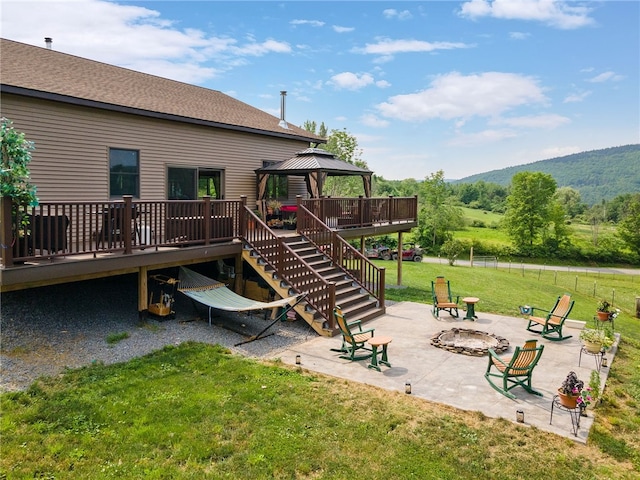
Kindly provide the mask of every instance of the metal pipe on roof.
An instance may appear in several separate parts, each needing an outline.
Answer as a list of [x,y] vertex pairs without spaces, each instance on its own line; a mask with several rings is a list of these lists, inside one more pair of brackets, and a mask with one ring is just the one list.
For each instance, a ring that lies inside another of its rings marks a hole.
[[45,39],[46,48],[50,50],[52,49],[52,38],[50,37],[45,37],[44,41]]
[[287,129],[289,128],[287,123],[285,119],[285,101],[287,92],[286,91],[282,91],[280,92],[281,96],[281,112],[279,126],[283,128]]

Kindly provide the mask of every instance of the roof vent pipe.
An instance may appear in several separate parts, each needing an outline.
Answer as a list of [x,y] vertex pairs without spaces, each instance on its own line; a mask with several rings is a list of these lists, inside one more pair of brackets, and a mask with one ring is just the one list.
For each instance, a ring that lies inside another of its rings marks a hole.
[[50,50],[52,49],[52,38],[50,37],[45,37],[44,41],[45,39],[46,48]]
[[279,126],[282,128],[287,129],[289,128],[287,123],[285,119],[285,101],[287,92],[286,91],[282,91],[280,92],[281,96],[281,112]]

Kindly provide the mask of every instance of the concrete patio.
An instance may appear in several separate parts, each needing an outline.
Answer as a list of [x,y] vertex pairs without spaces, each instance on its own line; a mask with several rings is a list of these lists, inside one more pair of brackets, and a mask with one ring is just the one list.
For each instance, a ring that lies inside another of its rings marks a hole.
[[[375,328],[376,336],[389,336],[393,339],[388,348],[390,367],[381,366],[381,373],[368,368],[369,360],[351,361],[339,358],[340,354],[330,350],[341,346],[341,337],[328,338],[318,337],[282,352],[280,358],[284,363],[295,365],[296,355],[300,355],[301,365],[304,369],[404,393],[406,381],[411,383],[412,395],[431,401],[446,404],[460,409],[479,411],[490,417],[516,421],[516,410],[524,411],[524,424],[557,434],[585,444],[594,419],[594,412],[588,408],[586,417],[581,417],[577,437],[573,433],[570,413],[554,407],[552,425],[550,419],[553,398],[564,379],[571,370],[588,385],[592,369],[596,369],[596,356],[582,354],[579,367],[581,344],[578,336],[584,322],[567,320],[563,333],[573,337],[559,342],[550,341],[526,330],[527,320],[520,318],[482,313],[481,301],[476,308],[477,321],[462,320],[465,311],[460,310],[460,318],[454,318],[441,311],[439,320],[433,317],[430,305],[405,302],[390,305],[385,315],[367,323],[366,328]],[[506,338],[511,344],[505,355],[512,353],[516,345],[522,346],[527,339],[534,338],[545,347],[541,358],[533,373],[533,387],[544,394],[540,397],[529,393],[519,386],[510,391],[518,398],[512,400],[494,390],[484,377],[488,362],[487,358],[454,353],[431,345],[430,338],[438,332],[455,327],[478,330]],[[602,367],[600,371],[601,385],[605,385],[610,367]],[[618,341],[606,354],[609,366],[613,361]]]

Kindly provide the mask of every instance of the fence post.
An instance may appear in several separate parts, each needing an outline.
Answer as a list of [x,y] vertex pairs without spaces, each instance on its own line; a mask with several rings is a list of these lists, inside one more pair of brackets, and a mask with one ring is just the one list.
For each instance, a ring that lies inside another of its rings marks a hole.
[[131,227],[133,218],[132,215],[132,195],[123,195],[124,207],[123,222],[122,228],[124,240],[125,250],[124,254],[132,254],[132,246],[133,236]]
[[247,228],[246,207],[247,201],[247,195],[240,195],[241,202],[240,209],[238,217],[239,217],[239,234],[241,238],[246,238]]
[[13,221],[11,213],[12,211],[12,198],[7,196],[2,196],[0,199],[0,245],[2,262],[5,267],[10,267],[14,265],[13,258],[13,240],[12,229]]
[[203,212],[203,232],[205,244],[206,245],[210,244],[211,232],[211,196],[203,196],[204,205]]

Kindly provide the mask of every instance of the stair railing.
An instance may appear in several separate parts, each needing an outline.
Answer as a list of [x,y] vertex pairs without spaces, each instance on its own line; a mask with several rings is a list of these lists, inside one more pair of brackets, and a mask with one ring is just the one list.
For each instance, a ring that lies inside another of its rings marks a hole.
[[384,308],[385,302],[385,269],[378,267],[323,222],[303,205],[298,204],[297,225],[298,232],[308,239],[317,249],[329,257],[333,262],[337,266],[353,279],[364,289],[377,299],[379,308]]
[[241,211],[242,235],[244,241],[250,249],[254,250],[267,265],[271,267],[278,280],[284,281],[297,293],[305,293],[307,303],[320,314],[326,327],[332,330],[336,328],[333,312],[335,304],[336,287],[334,282],[328,282],[311,267],[308,263],[280,238],[245,204]]

